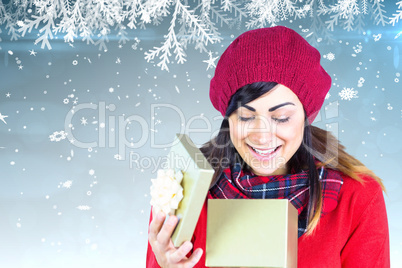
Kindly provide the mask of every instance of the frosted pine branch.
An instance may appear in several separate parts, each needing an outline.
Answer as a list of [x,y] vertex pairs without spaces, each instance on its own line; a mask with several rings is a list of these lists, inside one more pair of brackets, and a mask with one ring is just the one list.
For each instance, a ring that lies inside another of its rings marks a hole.
[[52,49],[51,45],[50,44],[49,39],[53,39],[52,29],[52,25],[54,28],[54,23],[52,19],[49,19],[47,24],[42,28],[41,28],[39,32],[41,33],[44,32],[40,37],[35,40],[35,44],[42,43],[41,46],[42,50],[46,46],[48,50]]
[[353,14],[350,14],[346,19],[346,20],[341,23],[345,26],[342,28],[348,31],[353,31],[354,19],[354,18]]
[[355,17],[360,13],[359,6],[357,0],[340,0],[337,4],[331,5],[328,11],[329,14],[334,13],[334,14],[330,16],[330,19],[326,21],[327,27],[329,29],[334,30],[334,26],[339,22],[343,25],[343,29],[350,31],[354,30],[354,26],[353,28]]
[[146,1],[145,4],[147,11],[148,14],[150,18],[157,17],[166,17],[170,13],[168,9],[172,3],[172,0],[155,0],[151,1]]
[[321,18],[321,17],[316,14],[321,10],[316,6],[320,4],[316,1],[313,1],[309,3],[310,7],[310,15],[309,17],[311,18],[312,22],[311,26],[309,27],[310,31],[306,36],[306,40],[307,38],[311,44],[315,46],[319,45],[318,39],[321,38],[330,44],[334,42],[332,35]]
[[[152,55],[163,62],[158,65],[166,70],[174,54],[174,59],[179,63],[185,62],[187,45],[194,44],[196,50],[203,52],[207,51],[207,46],[221,41],[220,30],[224,25],[251,28],[271,26],[281,21],[304,18],[307,14],[316,16],[316,29],[308,34],[311,41],[315,42],[320,38],[330,41],[333,40],[330,32],[339,26],[348,31],[363,31],[366,21],[365,16],[374,24],[384,26],[388,24],[395,26],[402,18],[402,1],[366,0],[255,0],[198,0],[194,1],[184,0],[106,0],[99,1],[88,0],[12,0],[8,1],[0,1],[0,26],[3,31],[3,36],[8,35],[14,41],[29,34],[36,35],[35,29],[40,29],[39,36],[34,36],[36,43],[41,43],[41,47],[51,49],[51,40],[56,35],[63,35],[64,41],[70,43],[80,39],[88,44],[94,44],[105,51],[109,35],[119,36],[119,43],[127,42],[128,28],[133,29],[145,29],[149,23],[151,28],[163,24],[165,18],[170,22],[174,21],[175,28],[166,32],[161,47],[149,50],[145,56],[148,61]],[[398,8],[391,17],[386,16],[385,5],[396,3]],[[173,20],[173,12],[176,8],[177,12]]]
[[235,4],[231,1],[233,0],[222,0],[221,3],[222,4],[221,7],[224,11],[230,11],[230,8]]
[[361,0],[361,5],[362,13],[364,14],[368,14],[368,7],[367,0]]
[[[200,20],[203,25],[205,25],[205,29],[209,29],[210,34],[214,37],[215,37],[215,42],[220,42],[222,39],[218,30],[218,29],[212,21],[211,22],[210,16],[209,14],[211,10],[210,1],[208,0],[203,0],[201,6],[201,13]],[[205,46],[203,46],[203,49],[206,53],[206,49]],[[196,7],[195,11],[197,9]]]
[[20,27],[18,31],[23,35],[21,36],[25,36],[26,32],[30,33],[31,32],[33,28],[37,29],[39,25],[44,19],[44,18],[39,16],[33,15],[32,14],[32,18],[35,20],[26,20],[25,23],[23,22],[19,25]]
[[124,6],[127,11],[126,14],[126,18],[127,18],[129,22],[127,25],[130,29],[136,29],[137,18],[142,12],[144,7],[143,6],[141,2],[142,1],[133,1],[129,3],[125,2],[124,1]]
[[87,44],[92,43],[90,44],[94,44],[94,42],[92,38],[90,37],[94,34],[92,32],[89,28],[84,25],[83,24],[80,28],[80,32],[81,31],[79,35],[80,35],[81,38],[82,36],[82,41],[86,42]]
[[396,26],[394,25],[400,21],[398,20],[402,20],[402,1],[400,1],[395,4],[398,6],[398,10],[396,12],[398,13],[392,14],[392,17],[391,15],[390,19],[389,23],[393,25],[391,26]]
[[[177,40],[174,30],[176,22],[177,16],[180,10],[179,1],[177,1],[170,25],[168,35],[165,36],[165,41],[161,47],[154,47],[154,50],[150,50],[150,51],[145,53],[145,58],[148,62],[158,56],[161,60],[157,65],[163,70],[170,71],[167,65],[170,61],[169,58],[171,55],[170,49],[174,47],[174,52],[177,53],[176,60],[177,58],[179,63],[183,63],[185,60],[185,55],[182,50],[181,45]],[[161,53],[161,56],[158,55]]]
[[18,33],[18,28],[17,30],[14,26],[14,24],[9,23],[6,25],[6,29],[10,29],[8,31],[8,35],[12,35],[11,36],[10,40],[12,41],[14,40],[18,40],[20,36]]
[[285,15],[281,18],[286,20],[287,16],[287,15],[292,16],[294,15],[294,18],[300,18],[298,19],[305,17],[307,12],[302,8],[297,7],[295,3],[294,3],[290,0],[283,0],[283,2],[279,2],[280,7],[281,5],[282,13]]
[[232,20],[232,19],[227,17],[226,14],[221,14],[221,10],[217,10],[215,7],[211,7],[211,19],[216,18],[215,21],[216,23],[219,23],[220,20],[220,25],[222,28],[223,24],[230,25],[230,23]]
[[332,31],[334,30],[334,26],[338,24],[338,20],[340,16],[340,14],[335,14],[330,16],[331,19],[326,21],[325,23],[329,25],[326,27]]
[[365,27],[364,18],[364,13],[360,13],[357,17],[355,22],[356,22],[355,30],[356,30],[360,33],[364,32],[364,25]]
[[95,42],[94,41],[94,45],[95,45],[99,46],[99,50],[107,50],[106,42],[107,43],[109,42],[108,35],[110,33],[110,29],[109,29],[108,25],[102,22],[100,26],[102,27],[102,29],[98,35],[99,39]]
[[382,26],[386,26],[384,25],[389,23],[388,22],[387,20],[389,18],[385,15],[386,11],[382,8],[384,8],[384,6],[380,1],[382,0],[373,0],[373,4],[372,6],[374,9],[373,16],[377,26],[380,22],[382,25]]
[[[326,6],[323,1],[324,0],[318,0],[319,2],[319,7],[317,12],[318,16],[325,15],[326,15],[326,14],[331,12],[331,9]],[[310,2],[315,4],[315,0],[313,0]]]
[[0,1],[0,25],[4,23],[6,20],[6,16],[8,16],[8,12],[6,10],[5,6],[3,5],[3,1]]
[[229,11],[231,14],[234,10],[234,16],[238,18],[241,22],[242,18],[247,18],[247,14],[244,10],[243,8],[239,7],[239,5],[235,3],[234,3],[230,0],[223,0],[222,2],[221,9],[223,9],[223,11]]
[[215,37],[210,33],[209,32],[208,28],[201,22],[197,15],[195,15],[193,11],[188,9],[188,6],[183,5],[179,0],[177,2],[179,12],[180,12],[182,17],[186,23],[190,28],[194,28],[194,32],[205,44],[206,46],[209,43],[214,44],[216,40],[217,42],[217,37]]
[[66,33],[67,31],[67,33],[64,37],[65,42],[73,43],[75,38],[77,37],[75,26],[72,20],[69,20],[69,26],[71,27],[67,27]]
[[129,38],[127,37],[126,26],[125,26],[120,23],[118,24],[117,24],[115,29],[118,30],[118,34],[116,34],[120,37],[119,40],[119,44],[121,43],[126,44],[127,41],[129,41]]
[[272,25],[273,27],[278,20],[274,13],[277,13],[278,9],[276,3],[274,2],[269,2],[261,0],[257,0],[250,3],[247,3],[245,7],[248,11],[248,15],[252,18],[245,24],[248,29],[256,27],[265,27],[267,23]]
[[305,17],[307,13],[307,9],[301,8],[296,5],[297,1],[287,0],[265,1],[267,0],[255,0],[250,2],[245,5],[246,10],[248,10],[248,14],[251,19],[246,23],[246,28],[260,27],[264,27],[268,24],[272,26],[276,25],[279,20],[286,20],[290,17],[299,18]]

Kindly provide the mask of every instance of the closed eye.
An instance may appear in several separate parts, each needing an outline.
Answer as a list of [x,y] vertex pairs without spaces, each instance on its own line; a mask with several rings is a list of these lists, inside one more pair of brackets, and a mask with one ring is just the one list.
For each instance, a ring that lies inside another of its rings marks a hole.
[[243,122],[249,121],[254,119],[256,117],[246,117],[238,116],[238,119],[241,121],[245,121]]
[[286,117],[288,118],[272,118],[273,120],[279,123],[285,123],[289,121],[290,117]]

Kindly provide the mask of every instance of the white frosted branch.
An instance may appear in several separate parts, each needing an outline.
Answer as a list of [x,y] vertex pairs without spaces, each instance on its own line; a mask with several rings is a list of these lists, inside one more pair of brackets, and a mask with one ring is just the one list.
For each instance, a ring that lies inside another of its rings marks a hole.
[[210,33],[209,33],[207,28],[203,25],[196,15],[191,11],[187,9],[187,6],[185,6],[179,1],[177,1],[177,4],[182,16],[187,22],[189,27],[194,27],[194,32],[198,33],[196,34],[202,37],[200,38],[204,41],[206,46],[208,43],[214,44],[216,40],[217,42],[216,37],[215,37]]
[[383,9],[384,5],[379,2],[381,1],[377,0],[373,0],[373,6],[374,10],[373,14],[375,15],[376,26],[377,25],[380,23],[383,25],[381,26],[385,26],[385,24],[388,24],[388,21],[385,21],[389,18],[383,14],[387,12],[384,10]]
[[332,31],[334,30],[334,26],[338,24],[338,19],[340,15],[339,14],[335,14],[330,16],[331,19],[325,22],[325,23],[329,25],[326,27]]
[[393,13],[392,16],[391,15],[389,23],[393,25],[391,26],[396,26],[394,25],[400,21],[398,20],[402,20],[402,10],[398,10],[401,9],[402,9],[402,1],[398,2],[396,4],[398,7],[398,9],[394,15]]
[[37,44],[41,42],[41,48],[44,49],[46,45],[47,49],[51,50],[52,48],[50,44],[49,39],[53,39],[52,29],[54,26],[53,20],[48,20],[48,22],[44,27],[40,29],[40,33],[45,32],[35,40],[35,44]]

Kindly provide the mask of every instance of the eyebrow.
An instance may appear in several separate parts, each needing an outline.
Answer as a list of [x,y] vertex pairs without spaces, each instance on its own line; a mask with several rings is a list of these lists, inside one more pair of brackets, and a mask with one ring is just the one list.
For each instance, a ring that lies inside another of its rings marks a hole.
[[[284,102],[286,103],[279,104],[268,109],[270,110],[267,111],[271,112],[274,111],[283,106],[288,105],[294,105],[295,107],[295,104],[291,102]],[[254,112],[256,111],[255,108],[252,107],[247,105],[248,104],[245,104],[242,106]]]
[[270,108],[269,111],[270,112],[274,111],[279,108],[286,105],[294,105],[295,107],[295,104],[290,102],[287,102],[280,104]]

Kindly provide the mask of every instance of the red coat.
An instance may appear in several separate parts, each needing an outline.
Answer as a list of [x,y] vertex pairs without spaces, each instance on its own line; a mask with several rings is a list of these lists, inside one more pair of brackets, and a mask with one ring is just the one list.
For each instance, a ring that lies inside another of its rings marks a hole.
[[[298,267],[318,268],[331,267],[348,267],[352,268],[365,267],[390,267],[389,233],[386,210],[383,194],[379,183],[369,177],[364,177],[363,184],[349,177],[343,176],[344,182],[339,195],[338,205],[335,209],[321,218],[315,232],[310,236],[303,235],[298,240]],[[193,237],[194,249],[202,247],[204,255],[194,268],[205,268],[205,254],[207,211],[206,203],[204,203]],[[147,268],[160,268],[148,242],[147,262]]]

